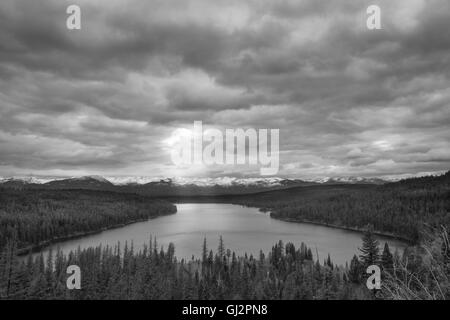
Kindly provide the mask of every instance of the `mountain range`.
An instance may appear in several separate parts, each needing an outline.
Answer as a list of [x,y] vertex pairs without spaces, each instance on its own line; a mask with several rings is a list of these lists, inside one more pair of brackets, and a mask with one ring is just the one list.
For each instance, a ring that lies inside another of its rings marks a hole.
[[64,178],[50,177],[36,177],[29,176],[23,177],[0,178],[0,187],[6,188],[23,189],[49,189],[54,190],[81,189],[111,191],[143,194],[153,196],[186,196],[254,193],[264,191],[284,189],[293,187],[317,185],[322,184],[382,184],[388,182],[384,180],[376,178],[362,178],[358,177],[340,178],[331,178],[312,181],[308,181],[297,179],[275,178],[239,178],[231,177],[211,178],[189,179],[185,178],[167,179],[159,179],[144,177],[115,177],[107,178],[100,176],[91,176]]

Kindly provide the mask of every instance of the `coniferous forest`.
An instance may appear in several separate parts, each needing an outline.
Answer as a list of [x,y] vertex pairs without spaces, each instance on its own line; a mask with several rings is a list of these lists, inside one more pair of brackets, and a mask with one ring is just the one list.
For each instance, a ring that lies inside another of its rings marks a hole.
[[176,212],[176,207],[172,204],[162,200],[150,199],[146,197],[133,194],[123,194],[111,192],[84,190],[64,190],[55,191],[0,189],[0,248],[4,246],[9,239],[16,239],[19,249],[37,247],[50,241],[58,239],[95,232],[108,228]]
[[450,171],[443,175],[435,177],[425,177],[408,179],[379,186],[341,186],[337,185],[302,188],[296,188],[291,190],[271,191],[248,196],[230,197],[229,201],[270,211],[273,218],[283,219],[291,221],[320,223],[327,225],[362,230],[368,225],[372,225],[376,232],[400,237],[415,243],[421,242],[421,232],[424,225],[436,227],[440,225],[450,226]]
[[[179,260],[176,256],[176,247],[172,244],[167,248],[160,247],[156,239],[150,239],[143,250],[135,251],[132,242],[122,246],[80,249],[67,255],[58,252],[48,255],[32,256],[30,250],[52,240],[97,231],[122,224],[176,212],[176,207],[166,200],[160,200],[132,194],[82,190],[0,190],[0,299],[450,299],[450,244],[448,235],[449,217],[449,173],[438,177],[411,179],[378,187],[332,191],[328,188],[315,193],[305,189],[310,194],[301,198],[287,190],[282,198],[277,191],[243,197],[227,198],[230,202],[256,206],[272,211],[273,217],[300,221],[304,220],[347,227],[357,227],[364,230],[360,248],[346,265],[336,266],[329,256],[322,261],[304,244],[278,242],[271,248],[262,248],[259,256],[237,255],[226,247],[226,239],[220,238],[219,248],[208,248],[207,238],[199,247],[199,255],[189,260]],[[391,251],[387,243],[379,243],[374,236],[379,231],[415,240],[402,254]],[[369,290],[366,285],[367,275],[366,268],[373,264],[381,266],[383,280],[381,290]],[[81,290],[66,290],[67,270],[68,265],[78,265],[83,271]],[[26,249],[30,252],[28,257],[22,255]]]
[[[91,248],[77,251],[65,256],[60,252],[50,254],[45,258],[42,254],[34,259],[30,256],[25,260],[20,261],[16,254],[15,244],[11,242],[3,250],[0,257],[0,298],[5,299],[192,299],[212,300],[217,299],[373,299],[450,299],[450,254],[448,232],[444,229],[430,238],[428,255],[416,250],[407,250],[402,257],[392,254],[387,244],[381,250],[369,228],[364,235],[359,256],[355,255],[350,263],[345,266],[337,266],[328,258],[321,262],[315,259],[311,250],[302,243],[297,249],[294,244],[278,242],[267,255],[261,251],[259,256],[238,256],[226,248],[222,239],[216,251],[208,249],[206,240],[201,248],[201,258],[188,261],[175,259],[175,248],[172,244],[165,250],[158,247],[156,240],[150,240],[142,251],[134,252],[132,244],[127,244],[121,253],[120,246]],[[369,264],[381,265],[383,284],[381,290],[368,290],[365,284],[368,276],[364,271]],[[78,265],[83,271],[81,290],[66,290],[66,270],[69,265]]]

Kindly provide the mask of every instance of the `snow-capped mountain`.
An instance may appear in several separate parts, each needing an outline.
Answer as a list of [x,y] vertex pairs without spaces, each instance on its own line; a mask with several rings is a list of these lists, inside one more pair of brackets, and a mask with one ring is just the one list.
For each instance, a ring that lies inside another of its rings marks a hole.
[[[27,176],[12,176],[14,177],[10,177],[4,178],[6,177],[0,177],[0,185],[1,183],[12,182],[22,183],[33,184],[43,184],[51,181],[58,180],[58,178],[59,177],[55,177]],[[59,178],[59,179],[63,179],[64,178]]]
[[124,185],[142,185],[155,182],[162,183],[164,182],[182,186],[183,185],[212,186],[217,185],[225,186],[242,185],[262,185],[271,186],[284,185],[288,182],[293,182],[328,183],[375,183],[375,184],[398,180],[398,179],[364,178],[366,177],[329,177],[303,180],[299,179],[292,179],[276,177],[262,178],[247,178],[227,177],[205,178],[197,178],[175,177],[171,178],[139,176],[112,176],[104,177],[96,175],[90,175],[92,176],[72,177],[29,176],[0,177],[0,183],[10,182],[15,181],[30,184],[44,184],[57,181],[80,181],[95,180],[104,183],[108,183],[119,186]]
[[175,177],[171,178],[157,177],[111,176],[103,177],[98,175],[78,177],[66,177],[32,176],[17,176],[0,178],[0,187],[20,189],[28,188],[43,189],[83,189],[138,193],[156,196],[189,195],[188,196],[251,193],[272,190],[323,184],[373,184],[377,185],[398,180],[393,177],[386,179],[371,177],[330,177],[306,180],[281,178],[282,177],[254,178],[222,177],[208,178],[197,178]]
[[390,181],[384,179],[378,178],[355,177],[328,177],[326,178],[322,178],[317,181],[317,182],[321,183],[332,184],[383,184]]
[[21,177],[16,176],[11,178],[4,178],[0,179],[0,186],[18,189],[28,188],[41,189],[85,189],[139,193],[151,195],[206,195],[229,194],[249,193],[300,186],[313,185],[317,182],[311,182],[295,179],[273,178],[242,178],[230,177],[208,178],[161,178],[139,177],[107,177],[95,176],[73,177],[33,177],[29,176]]
[[248,185],[281,186],[284,181],[288,181],[290,179],[276,178],[244,178],[228,177],[206,178],[197,178],[175,177],[171,178],[155,177],[136,177],[130,176],[128,177],[107,177],[107,180],[116,185],[125,185],[136,184],[141,185],[149,183],[164,183],[162,182],[170,183],[181,186],[188,185],[194,185],[202,187],[219,185],[221,186]]
[[143,185],[151,183],[157,183],[161,184],[165,183],[179,186],[194,185],[201,187],[216,186],[234,186],[239,185],[248,186],[255,185],[271,187],[272,186],[283,186],[288,184],[303,182],[303,180],[293,179],[288,179],[276,177],[266,178],[243,178],[229,177],[207,178],[192,178],[178,177],[174,178],[152,177],[147,177],[143,176],[137,177],[130,176],[122,177],[82,176],[84,177],[45,177],[23,176],[13,176],[15,177],[4,178],[0,178],[0,183],[13,182],[28,184],[61,184],[79,182],[87,182],[91,183],[95,181],[99,183],[104,183],[118,186],[135,185]]
[[281,178],[281,177],[259,178],[220,177],[212,178],[196,178],[176,177],[172,178],[154,177],[113,176],[107,177],[98,176],[68,177],[30,176],[0,177],[0,187],[19,189],[79,189],[109,191],[132,193],[136,193],[153,196],[186,196],[209,195],[241,194],[316,185],[345,184],[372,184],[377,185],[399,180],[389,176],[388,179],[372,177],[330,177],[307,180]]

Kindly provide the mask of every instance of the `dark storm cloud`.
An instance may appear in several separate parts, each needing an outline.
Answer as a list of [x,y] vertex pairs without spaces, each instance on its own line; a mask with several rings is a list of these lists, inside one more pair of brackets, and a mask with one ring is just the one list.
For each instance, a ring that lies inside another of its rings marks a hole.
[[[445,0],[372,1],[226,0],[109,1],[5,0],[0,3],[0,174],[5,175],[26,172],[48,173],[153,174],[171,174],[166,141],[175,128],[190,126],[195,119],[220,128],[231,127],[281,128],[281,175],[307,177],[322,175],[386,175],[445,170],[450,163],[448,123],[450,119],[450,3]],[[82,8],[82,31],[70,31],[65,28],[66,6],[77,3]],[[365,27],[366,7],[375,3],[382,8],[382,30],[370,31]],[[212,167],[209,174],[220,175],[230,172]],[[246,175],[245,169],[238,168],[234,175]]]

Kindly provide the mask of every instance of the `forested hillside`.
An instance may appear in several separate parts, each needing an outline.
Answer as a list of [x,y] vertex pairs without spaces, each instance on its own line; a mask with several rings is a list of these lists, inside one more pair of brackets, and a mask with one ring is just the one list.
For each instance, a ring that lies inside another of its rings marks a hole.
[[152,199],[142,196],[130,194],[122,194],[110,192],[79,190],[24,190],[0,189],[0,248],[4,246],[8,240],[16,239],[19,248],[38,246],[55,239],[93,232],[118,225],[176,212],[176,207],[166,201]]
[[[335,266],[329,257],[322,262],[315,259],[312,251],[303,244],[298,247],[291,243],[284,244],[280,241],[265,255],[262,250],[258,257],[237,255],[226,248],[221,238],[216,253],[208,248],[206,240],[200,250],[201,258],[187,261],[175,259],[175,245],[170,244],[167,250],[160,249],[154,239],[141,251],[135,252],[132,245],[126,245],[122,251],[117,247],[101,247],[78,250],[65,256],[60,252],[45,258],[42,254],[34,259],[30,255],[27,261],[20,261],[16,255],[15,242],[10,242],[0,253],[0,299],[229,299],[443,299],[450,299],[450,251],[447,231],[443,228],[441,234],[434,234],[426,250],[422,248],[407,250],[402,257],[391,253],[387,243],[382,248],[369,229],[365,232],[359,256],[355,255],[350,263],[342,267]],[[376,263],[382,270],[382,290],[371,291],[366,286],[366,267]],[[67,275],[66,270],[69,265],[79,265],[82,274],[80,290],[67,290],[66,283]]]
[[[303,244],[277,243],[269,253],[252,256],[238,256],[225,248],[222,239],[215,253],[205,243],[199,248],[200,258],[187,261],[176,259],[175,246],[171,245],[164,251],[153,239],[143,251],[135,252],[131,244],[124,248],[89,248],[64,256],[60,251],[52,258],[40,256],[26,260],[18,258],[18,249],[39,245],[51,240],[96,231],[134,221],[176,212],[176,207],[168,202],[131,194],[81,190],[0,190],[0,299],[251,299],[450,299],[450,243],[448,239],[449,211],[449,173],[441,176],[412,179],[381,186],[359,185],[332,185],[294,188],[243,196],[200,198],[204,201],[232,202],[271,210],[273,217],[298,221],[311,221],[344,227],[363,228],[370,224],[374,227],[365,231],[361,248],[346,266],[335,266],[329,258],[319,262],[314,253]],[[402,236],[417,240],[422,230],[435,230],[420,240],[421,246],[407,249],[401,257],[392,253],[387,245],[378,244],[373,234],[373,230]],[[376,292],[369,291],[365,285],[367,265],[378,264],[382,269],[383,288]],[[67,290],[65,281],[67,277],[66,267],[75,264],[82,269],[82,290]]]
[[271,212],[271,216],[275,218],[297,221],[322,223],[328,225],[358,229],[362,229],[371,224],[377,232],[394,235],[416,242],[420,240],[420,231],[424,225],[434,226],[443,225],[450,225],[450,171],[445,174],[437,177],[428,177],[409,179],[380,186],[354,185],[319,186],[294,188],[286,190],[264,192],[259,194],[225,198],[221,200],[260,208]]
[[[55,260],[45,258],[41,256],[21,263],[16,260],[8,260],[12,248],[8,247],[0,257],[0,298],[19,299],[205,299],[336,299],[371,298],[371,292],[360,286],[359,280],[349,280],[347,276],[348,269],[335,267],[329,258],[323,264],[313,260],[313,253],[303,244],[297,249],[291,242],[285,245],[281,242],[275,245],[267,256],[261,252],[260,257],[246,256],[237,256],[221,245],[215,254],[207,248],[206,241],[199,252],[203,252],[201,259],[178,262],[175,257],[175,248],[172,244],[165,250],[159,249],[154,240],[140,252],[134,252],[132,247],[128,246],[121,252],[118,248],[90,248],[85,250],[74,252],[67,256],[57,253]],[[66,290],[66,267],[75,264],[82,269],[82,290]]]

